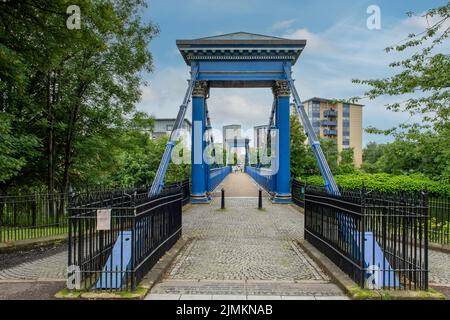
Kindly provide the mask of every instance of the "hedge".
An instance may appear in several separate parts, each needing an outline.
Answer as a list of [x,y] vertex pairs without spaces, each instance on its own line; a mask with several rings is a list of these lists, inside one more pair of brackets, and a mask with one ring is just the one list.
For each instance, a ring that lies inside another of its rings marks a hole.
[[[360,189],[364,185],[367,190],[385,192],[393,192],[404,191],[409,192],[427,190],[433,194],[445,196],[450,196],[450,184],[448,183],[435,181],[419,175],[392,175],[381,173],[374,174],[359,173],[355,174],[337,175],[335,177],[336,182],[340,188],[347,189]],[[310,176],[300,180],[310,185],[323,186],[324,184],[321,176]]]

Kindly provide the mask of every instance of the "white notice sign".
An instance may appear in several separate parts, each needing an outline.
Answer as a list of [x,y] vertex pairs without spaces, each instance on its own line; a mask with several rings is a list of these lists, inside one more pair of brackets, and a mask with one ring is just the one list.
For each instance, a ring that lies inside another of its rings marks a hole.
[[110,230],[111,224],[111,209],[97,209],[97,230]]

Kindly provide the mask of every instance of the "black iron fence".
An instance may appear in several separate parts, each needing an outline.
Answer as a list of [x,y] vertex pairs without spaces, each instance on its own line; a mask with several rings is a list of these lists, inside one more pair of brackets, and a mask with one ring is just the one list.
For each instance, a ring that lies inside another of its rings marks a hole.
[[[447,245],[450,245],[450,197],[442,195],[429,193],[428,200],[428,224],[427,222],[428,230],[428,240],[432,243]],[[293,179],[292,184],[292,192],[293,202],[304,209],[304,191],[306,185],[302,182]],[[354,192],[360,192],[357,190],[347,190]],[[409,196],[415,196],[414,193]]]
[[328,194],[324,189],[307,186],[305,194],[305,238],[323,252],[363,288],[377,289],[381,288],[402,289],[428,289],[428,197],[426,193],[408,194],[386,194],[362,191],[358,192],[350,191],[343,191],[340,196]]
[[34,194],[15,196],[4,196],[0,197],[0,242],[5,242],[52,236],[67,233],[67,212],[66,208],[67,200],[67,195],[58,193],[51,194],[41,193],[34,193]]
[[105,193],[76,196],[71,202],[69,222],[69,251],[68,255],[69,273],[69,278],[73,280],[74,288],[92,290],[125,290],[134,289],[142,278],[158,260],[181,236],[183,195],[184,189],[182,184],[168,188],[159,195],[152,198],[147,198],[147,192],[130,194],[120,193]]
[[429,221],[428,225],[429,229],[428,233],[430,242],[442,244],[446,245],[450,245],[450,197],[446,197],[441,195],[431,194],[429,196]]
[[[61,193],[32,193],[32,194],[5,196],[0,196],[0,242],[8,242],[68,234],[68,209],[69,195]],[[90,197],[95,198],[101,195],[107,196],[111,194],[135,194],[144,199],[149,187],[144,186],[137,188],[130,188],[122,190],[112,190],[110,189],[87,191],[81,193],[86,198]],[[188,179],[165,186],[164,190],[181,189],[183,196],[183,205],[187,204],[190,199],[190,184]]]
[[303,208],[304,208],[305,204],[305,187],[306,187],[305,183],[296,180],[292,180],[292,184],[291,188],[292,194],[292,199],[295,204]]

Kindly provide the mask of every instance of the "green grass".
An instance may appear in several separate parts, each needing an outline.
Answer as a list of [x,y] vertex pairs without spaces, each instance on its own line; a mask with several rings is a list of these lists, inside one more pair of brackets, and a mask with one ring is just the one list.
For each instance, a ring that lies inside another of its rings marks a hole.
[[33,239],[52,236],[61,235],[68,233],[68,226],[51,226],[49,227],[37,227],[19,228],[15,230],[9,227],[2,227],[1,231],[1,235],[0,242],[9,242],[23,240]]

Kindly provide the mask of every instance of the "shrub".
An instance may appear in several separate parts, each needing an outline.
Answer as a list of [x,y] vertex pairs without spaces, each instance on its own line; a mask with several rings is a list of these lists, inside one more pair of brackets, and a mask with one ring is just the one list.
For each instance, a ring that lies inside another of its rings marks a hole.
[[[347,189],[359,189],[364,185],[367,190],[370,190],[382,192],[393,192],[404,191],[409,192],[427,190],[431,193],[439,195],[450,196],[450,184],[432,180],[421,175],[393,175],[382,173],[371,174],[365,173],[357,173],[355,174],[336,175],[335,178],[336,182],[340,188]],[[323,180],[321,176],[310,176],[301,180],[311,185],[322,186],[324,185]]]

